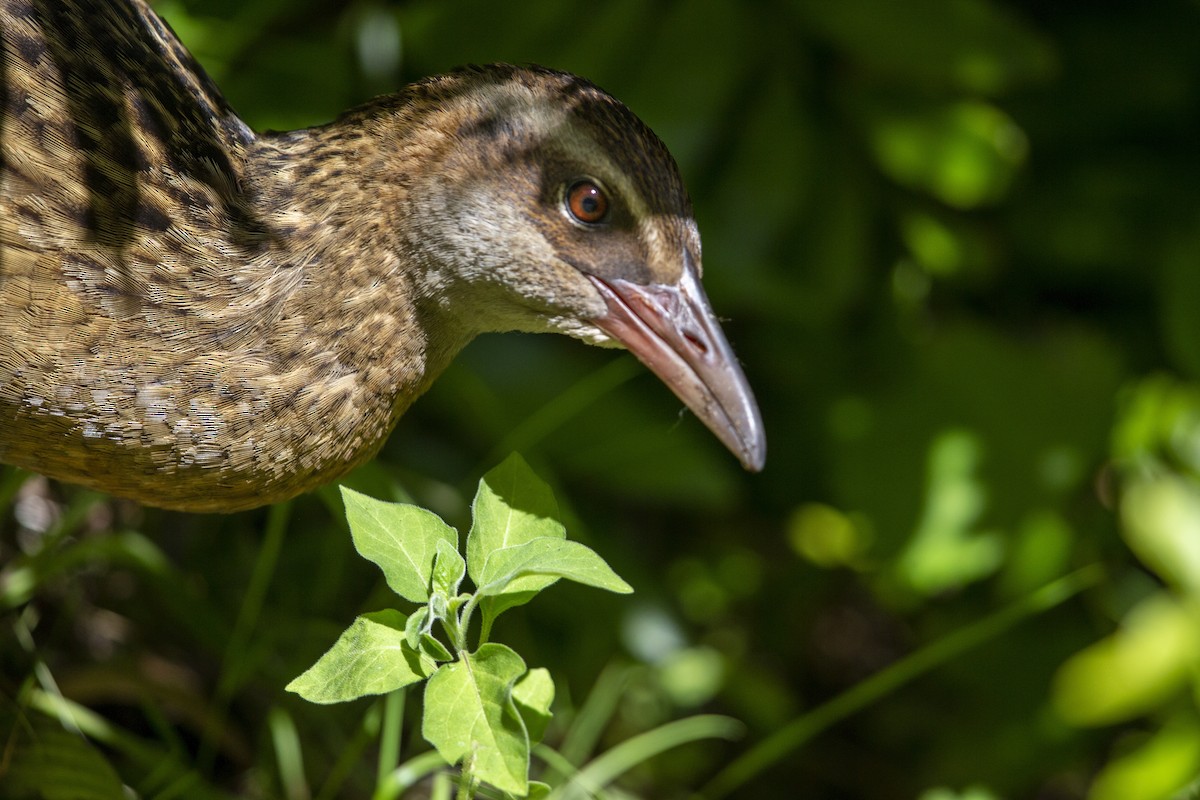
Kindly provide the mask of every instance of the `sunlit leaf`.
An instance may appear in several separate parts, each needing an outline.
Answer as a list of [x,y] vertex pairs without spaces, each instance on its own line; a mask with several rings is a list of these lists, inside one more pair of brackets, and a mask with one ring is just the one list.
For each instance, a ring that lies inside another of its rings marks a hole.
[[472,508],[473,518],[467,541],[467,567],[472,580],[481,585],[481,573],[489,553],[541,537],[565,538],[565,531],[558,519],[558,508],[549,486],[535,475],[521,456],[515,453],[482,477]]
[[434,559],[440,541],[444,541],[453,549],[457,548],[458,534],[433,513],[413,505],[383,502],[343,487],[342,492],[348,521],[356,549],[364,557],[378,565],[383,571],[389,587],[399,595],[413,602],[421,603],[428,600]]
[[539,743],[552,716],[550,708],[555,696],[555,686],[550,673],[544,668],[530,669],[514,686],[512,696],[517,708],[525,723],[531,743]]
[[1089,800],[1156,800],[1160,798],[1180,798],[1194,796],[1194,791],[1177,795],[1187,785],[1193,783],[1200,768],[1200,731],[1194,720],[1171,722],[1131,752],[1122,754],[1106,765],[1096,778],[1088,794]]
[[438,540],[432,575],[432,586],[435,591],[439,592],[448,599],[454,597],[465,574],[466,566],[464,559],[450,542],[443,540]]
[[1166,476],[1136,482],[1126,490],[1121,506],[1125,537],[1130,546],[1147,565],[1166,581],[1195,598],[1200,599],[1200,486],[1194,482]]
[[522,581],[525,576],[554,576],[619,593],[632,593],[632,588],[611,570],[601,557],[589,548],[577,542],[544,537],[492,552],[487,558],[480,576],[480,593],[485,596],[502,594],[513,591],[529,591]]
[[461,660],[442,666],[427,684],[422,733],[448,763],[455,764],[464,759],[470,759],[474,776],[504,791],[522,795],[526,792],[529,758],[529,739],[522,720],[512,701],[511,694],[514,683],[525,671],[524,661],[514,652],[501,644],[484,644],[476,653],[462,655]]
[[976,526],[985,509],[986,495],[977,473],[982,455],[978,436],[968,431],[956,430],[943,433],[932,443],[928,457],[925,505],[912,539],[897,563],[897,569],[905,581],[920,592],[931,594],[968,583],[989,574],[999,566],[1003,554],[1002,541],[996,532],[976,530]]
[[861,559],[869,544],[869,537],[861,525],[856,525],[852,517],[828,505],[817,503],[807,503],[796,509],[790,517],[787,530],[789,542],[797,553],[821,567],[853,566]]
[[406,617],[397,610],[385,610],[360,616],[339,638],[335,644],[310,668],[287,685],[287,689],[314,703],[332,703],[349,701],[367,695],[384,694],[424,679],[437,669],[433,659],[411,648],[405,638]]
[[926,191],[949,205],[961,208],[971,208],[995,202],[1005,195],[1018,167],[1024,162],[1028,147],[1025,135],[1012,119],[997,107],[978,102],[962,102],[951,106],[926,111],[878,112],[871,120],[871,141],[881,169],[895,180],[909,187]]
[[1123,721],[1150,711],[1167,698],[1180,690],[1195,667],[1200,648],[1200,633],[1194,613],[1162,593],[1144,601],[1127,614],[1117,632],[1077,653],[1061,667],[1055,679],[1054,704],[1061,716],[1074,725],[1103,725]]

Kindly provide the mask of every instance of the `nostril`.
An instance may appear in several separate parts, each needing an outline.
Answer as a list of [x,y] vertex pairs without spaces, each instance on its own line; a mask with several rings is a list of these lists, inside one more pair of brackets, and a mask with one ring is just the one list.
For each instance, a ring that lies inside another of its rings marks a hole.
[[708,345],[699,335],[692,331],[686,330],[682,332],[684,339],[703,355],[707,355],[709,351]]

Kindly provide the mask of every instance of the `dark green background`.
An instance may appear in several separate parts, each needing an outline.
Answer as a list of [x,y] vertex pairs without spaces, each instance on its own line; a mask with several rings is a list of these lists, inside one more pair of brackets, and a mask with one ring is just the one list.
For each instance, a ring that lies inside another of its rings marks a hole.
[[[256,129],[314,125],[373,95],[466,62],[534,62],[583,74],[628,103],[672,148],[689,187],[704,240],[705,285],[761,403],[769,444],[766,471],[751,476],[633,359],[556,337],[490,336],[475,342],[401,422],[376,465],[353,480],[379,496],[406,496],[463,527],[478,475],[516,448],[557,491],[573,537],[594,546],[638,590],[631,599],[563,585],[501,620],[495,636],[559,677],[560,717],[568,720],[608,664],[634,665],[602,746],[699,710],[730,714],[748,726],[743,741],[689,746],[648,763],[627,778],[627,790],[648,798],[685,797],[738,755],[814,706],[1081,565],[1103,564],[1101,584],[895,691],[772,764],[737,796],[835,798],[1083,798],[1096,775],[1172,725],[1184,732],[1182,775],[1200,772],[1200,722],[1184,683],[1109,725],[1073,726],[1052,702],[1056,670],[1073,653],[1111,633],[1132,606],[1168,587],[1128,551],[1117,509],[1122,490],[1147,464],[1196,490],[1200,409],[1192,383],[1200,368],[1200,3],[964,0],[840,0],[562,3],[175,1],[157,6]],[[0,635],[0,696],[22,698],[40,659],[64,691],[193,776],[180,796],[283,796],[267,720],[282,713],[295,722],[314,794],[352,745],[368,705],[314,708],[281,691],[358,614],[390,603],[379,573],[356,558],[326,494],[295,501],[283,549],[246,639],[233,634],[263,539],[266,511],[204,518],[144,510],[33,480],[0,523],[0,581],[33,563],[34,587],[13,593]],[[150,797],[170,783],[112,747],[101,747],[125,781]],[[369,746],[340,785],[340,796],[369,796],[374,778]],[[70,530],[47,553],[28,509],[66,517]],[[198,744],[208,723],[223,731],[216,749]],[[1135,397],[1151,409],[1129,421]],[[412,725],[406,755],[422,747]]]

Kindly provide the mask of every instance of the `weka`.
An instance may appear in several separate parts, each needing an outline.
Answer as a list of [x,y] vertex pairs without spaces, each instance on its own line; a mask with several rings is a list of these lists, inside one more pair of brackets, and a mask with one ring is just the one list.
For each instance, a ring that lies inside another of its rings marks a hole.
[[755,401],[700,287],[700,239],[676,165],[661,141],[623,105],[584,79],[547,69],[494,65],[431,78],[350,111],[329,125],[296,132],[256,134],[239,119],[168,27],[140,0],[0,0],[0,461],[156,506],[193,511],[233,511],[279,501],[337,478],[375,453],[400,416],[472,337],[487,331],[558,331],[595,344],[624,344],[662,378],[750,470],[762,468],[766,445]]

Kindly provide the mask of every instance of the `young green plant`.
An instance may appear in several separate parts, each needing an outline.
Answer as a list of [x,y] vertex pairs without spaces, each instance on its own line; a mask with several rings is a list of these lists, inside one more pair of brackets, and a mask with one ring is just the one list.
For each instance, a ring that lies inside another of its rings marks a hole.
[[[504,611],[523,604],[561,578],[620,593],[633,591],[592,549],[566,539],[552,492],[516,453],[482,477],[472,506],[473,518],[463,557],[459,551],[459,533],[430,511],[411,505],[385,502],[342,488],[347,518],[357,552],[380,567],[391,590],[420,607],[407,615],[391,608],[359,616],[323,657],[286,687],[314,703],[336,703],[393,691],[425,680],[422,733],[450,766],[462,762],[464,795],[480,780],[511,797],[543,796],[549,787],[528,780],[531,742],[537,743],[549,719],[555,685],[546,669],[528,669],[522,658],[508,646],[488,641],[493,621]],[[481,619],[477,644],[472,650],[468,638],[476,611]],[[467,575],[476,590],[462,591]]]

